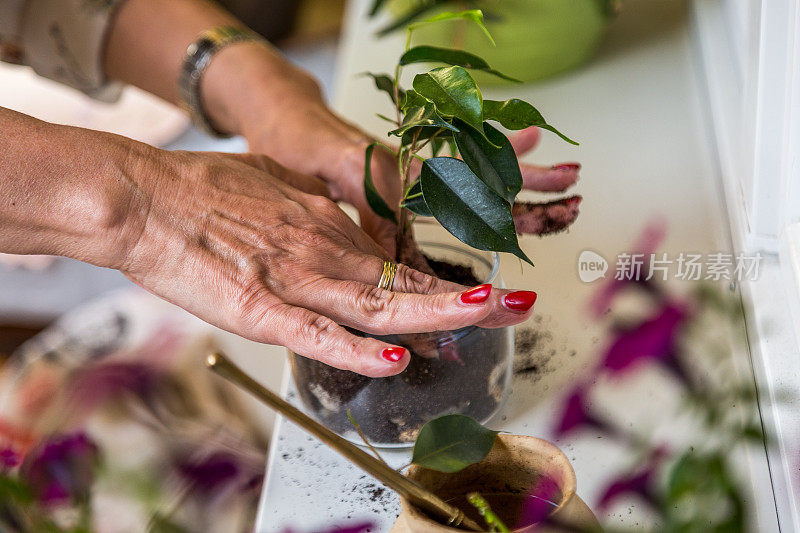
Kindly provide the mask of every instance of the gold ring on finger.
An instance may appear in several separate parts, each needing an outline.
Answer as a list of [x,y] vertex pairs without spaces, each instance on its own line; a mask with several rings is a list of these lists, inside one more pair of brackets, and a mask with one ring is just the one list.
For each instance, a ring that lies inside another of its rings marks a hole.
[[394,263],[390,261],[384,261],[383,266],[382,274],[378,283],[379,288],[387,290],[391,290],[395,276],[398,266]]

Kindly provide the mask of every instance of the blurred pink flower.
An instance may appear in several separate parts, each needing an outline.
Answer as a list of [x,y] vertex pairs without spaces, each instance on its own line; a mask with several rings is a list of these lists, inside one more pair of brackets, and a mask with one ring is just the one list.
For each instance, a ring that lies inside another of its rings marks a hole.
[[20,455],[12,448],[4,448],[0,450],[0,471],[10,469],[15,467],[19,465],[21,461]]
[[88,497],[94,478],[95,470],[99,463],[99,454],[97,446],[91,441],[85,433],[78,433],[55,436],[39,444],[25,459],[20,470],[20,478],[29,485],[38,499],[45,504],[54,505],[84,501]]
[[[364,522],[349,526],[334,526],[328,529],[315,532],[316,533],[366,533],[374,530],[375,524],[371,522]],[[282,532],[285,533],[297,533],[292,529],[287,529]]]

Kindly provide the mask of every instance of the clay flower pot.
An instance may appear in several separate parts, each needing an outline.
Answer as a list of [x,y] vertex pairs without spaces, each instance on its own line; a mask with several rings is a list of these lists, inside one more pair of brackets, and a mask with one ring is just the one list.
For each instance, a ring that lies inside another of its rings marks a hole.
[[[413,445],[420,428],[430,420],[442,415],[456,413],[470,416],[484,424],[499,410],[508,391],[512,372],[514,345],[513,328],[484,329],[472,326],[453,331],[375,337],[390,343],[407,347],[413,354],[409,366],[399,375],[382,378],[371,378],[331,367],[317,361],[291,354],[289,358],[297,390],[306,412],[328,428],[357,444],[363,443],[346,414],[350,411],[371,444],[381,447],[407,447]],[[475,278],[471,283],[491,283],[496,287],[504,287],[499,274],[499,259],[497,254],[473,250],[458,242],[438,226],[417,224],[416,229],[427,233],[419,245],[428,256],[461,268],[469,266]]]
[[[459,507],[479,524],[485,523],[466,499],[466,494],[475,490],[487,499],[493,510],[514,533],[532,532],[543,533],[559,531],[600,531],[600,526],[591,510],[576,494],[576,475],[566,456],[553,444],[541,439],[526,436],[500,435],[488,456],[482,461],[454,474],[447,474],[412,465],[406,475],[450,503]],[[439,524],[401,497],[402,511],[393,528],[391,533],[451,533],[464,531]],[[523,528],[519,522],[521,513],[524,517]]]

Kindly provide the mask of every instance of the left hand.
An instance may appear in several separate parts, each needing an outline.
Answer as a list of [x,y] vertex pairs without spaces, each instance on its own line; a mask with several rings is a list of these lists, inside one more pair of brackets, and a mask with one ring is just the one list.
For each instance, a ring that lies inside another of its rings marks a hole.
[[[216,92],[231,101],[224,106],[231,110],[239,109],[236,130],[248,140],[250,151],[265,154],[287,167],[322,179],[327,185],[332,199],[349,203],[358,209],[363,230],[394,256],[396,228],[394,224],[374,214],[366,201],[363,185],[365,147],[373,141],[372,137],[339,117],[327,107],[317,83],[309,74],[287,63],[277,72],[259,74],[257,66],[243,67],[254,63],[260,47],[231,47],[230,56],[238,48],[240,57],[227,61],[228,65],[239,62],[240,68],[229,70],[229,76],[244,76],[235,84],[227,83],[227,92]],[[524,188],[537,191],[556,192],[564,191],[577,181],[580,165],[569,163],[547,167],[521,163]],[[395,158],[385,150],[374,150],[372,161],[373,180],[378,190],[391,207],[399,204],[402,193]],[[541,134],[537,128],[527,128],[510,137],[518,156],[528,153],[538,144]],[[246,96],[240,95],[232,86],[246,91]],[[247,61],[246,54],[255,56]]]

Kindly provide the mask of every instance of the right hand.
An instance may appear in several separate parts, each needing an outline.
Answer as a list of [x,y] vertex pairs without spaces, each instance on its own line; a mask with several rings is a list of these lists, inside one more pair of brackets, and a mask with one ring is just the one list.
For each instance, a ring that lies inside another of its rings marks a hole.
[[461,299],[466,287],[443,281],[400,264],[391,292],[376,287],[387,252],[366,235],[332,200],[318,195],[328,189],[318,178],[290,171],[264,156],[162,151],[146,147],[126,169],[132,213],[124,225],[125,257],[117,267],[137,284],[214,325],[259,342],[283,345],[300,355],[316,359],[335,367],[375,377],[398,374],[409,364],[410,352],[372,338],[356,337],[341,326],[345,325],[373,334],[408,333],[455,329],[475,324],[487,327],[502,327],[522,322],[531,315],[532,293],[494,289],[486,296]]

